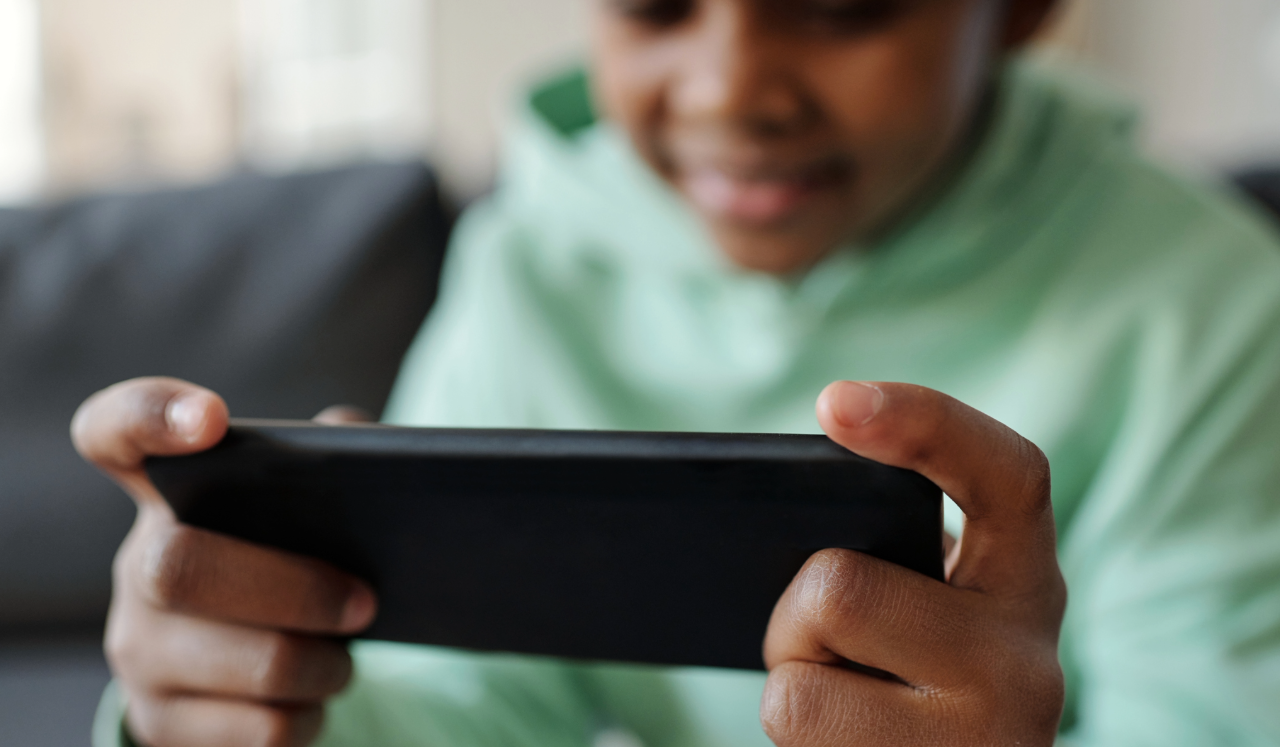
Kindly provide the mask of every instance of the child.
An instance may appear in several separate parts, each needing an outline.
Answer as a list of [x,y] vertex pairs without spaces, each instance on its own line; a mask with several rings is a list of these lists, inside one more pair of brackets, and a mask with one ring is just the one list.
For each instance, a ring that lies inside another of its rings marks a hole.
[[[1047,0],[597,0],[591,80],[572,75],[539,90],[513,139],[497,194],[470,212],[454,240],[442,300],[405,364],[387,419],[400,424],[810,432],[815,394],[820,428],[850,450],[929,475],[955,500],[948,527],[964,536],[948,557],[949,584],[938,584],[853,552],[816,555],[779,603],[763,647],[769,674],[581,664],[376,643],[335,643],[370,623],[377,600],[357,581],[318,563],[177,526],[139,467],[143,455],[194,452],[219,440],[228,415],[217,395],[174,380],[128,381],[90,399],[72,426],[79,447],[139,500],[139,521],[119,554],[107,647],[119,680],[104,700],[95,740],[102,747],[131,739],[156,747],[236,744],[587,745],[603,731],[655,746],[1006,744],[1150,745],[1273,744],[1280,733],[1280,248],[1254,218],[1222,198],[1168,176],[1133,153],[1127,117],[1078,85],[1012,56],[1052,7]],[[1064,619],[1064,575],[1073,595]]]

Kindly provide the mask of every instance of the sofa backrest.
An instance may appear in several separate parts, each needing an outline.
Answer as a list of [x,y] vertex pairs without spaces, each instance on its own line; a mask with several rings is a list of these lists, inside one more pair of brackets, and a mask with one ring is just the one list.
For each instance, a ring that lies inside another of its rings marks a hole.
[[1244,172],[1236,176],[1234,180],[1239,187],[1262,206],[1267,209],[1276,220],[1280,222],[1280,166],[1271,168],[1260,168]]
[[109,595],[109,563],[135,512],[127,497],[78,458],[67,437],[70,418],[80,402],[101,387],[140,375],[172,375],[200,383],[224,394],[235,416],[305,418],[332,403],[350,403],[378,413],[386,398],[402,356],[433,301],[449,223],[429,169],[417,164],[361,166],[321,173],[280,177],[241,175],[201,188],[86,198],[40,209],[0,211],[0,628],[99,624]]

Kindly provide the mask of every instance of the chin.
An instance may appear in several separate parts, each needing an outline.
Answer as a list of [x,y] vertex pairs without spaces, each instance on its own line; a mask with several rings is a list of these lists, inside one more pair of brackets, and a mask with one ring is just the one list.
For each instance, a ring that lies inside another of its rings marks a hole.
[[798,235],[787,231],[771,231],[713,224],[711,230],[713,237],[724,256],[736,266],[745,270],[780,276],[791,275],[806,270],[816,264],[840,244],[839,236]]

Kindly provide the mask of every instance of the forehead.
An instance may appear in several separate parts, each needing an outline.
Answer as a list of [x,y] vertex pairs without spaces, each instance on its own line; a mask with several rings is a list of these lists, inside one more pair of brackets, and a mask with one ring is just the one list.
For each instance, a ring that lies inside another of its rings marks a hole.
[[995,2],[1007,5],[1011,0],[592,0],[595,6],[623,14],[668,13],[691,12],[719,7],[729,7],[764,15],[815,12],[854,13],[868,15],[893,12],[922,11],[940,6],[959,5],[983,6]]
[[1012,0],[593,0],[605,21],[627,26],[641,37],[659,37],[684,33],[695,27],[736,25],[760,36],[820,36],[828,38],[853,38],[871,36],[916,20],[930,19],[947,23],[963,23],[975,13],[989,14],[993,3],[1008,5]]

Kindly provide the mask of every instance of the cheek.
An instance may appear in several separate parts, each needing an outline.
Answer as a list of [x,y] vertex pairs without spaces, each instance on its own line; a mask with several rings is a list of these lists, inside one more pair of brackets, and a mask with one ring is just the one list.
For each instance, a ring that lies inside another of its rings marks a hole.
[[663,112],[665,88],[661,48],[639,43],[632,35],[605,20],[596,22],[592,54],[591,77],[594,100],[600,115],[626,132],[644,157],[656,167],[653,144],[657,139]]
[[872,49],[863,50],[858,56],[862,59],[848,65],[841,88],[827,92],[826,99],[832,103],[829,110],[849,144],[865,164],[884,158],[900,158],[913,152],[937,150],[954,138],[969,114],[969,101],[976,95],[964,90],[951,79],[947,70],[936,70],[934,65],[916,56],[907,56],[894,49]]
[[983,95],[991,53],[984,24],[939,23],[904,29],[900,35],[889,35],[846,50],[834,50],[816,57],[810,70],[823,71],[810,82],[823,100],[830,118],[859,162],[865,189],[892,190],[892,182],[915,183],[933,172],[963,139]]

